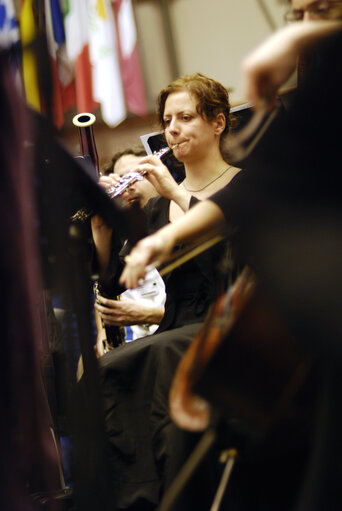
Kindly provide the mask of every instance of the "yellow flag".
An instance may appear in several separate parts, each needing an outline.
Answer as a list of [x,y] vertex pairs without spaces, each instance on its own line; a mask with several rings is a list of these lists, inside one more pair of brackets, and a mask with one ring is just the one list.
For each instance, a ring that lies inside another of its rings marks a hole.
[[25,47],[35,40],[36,30],[32,6],[32,0],[24,0],[20,14],[20,31],[23,50],[22,62],[23,72],[23,78],[27,104],[39,112],[41,110],[39,90],[36,58],[32,49],[25,49]]
[[97,4],[96,6],[97,12],[97,16],[98,14],[99,18],[106,19],[106,13],[105,6],[103,0],[97,0]]

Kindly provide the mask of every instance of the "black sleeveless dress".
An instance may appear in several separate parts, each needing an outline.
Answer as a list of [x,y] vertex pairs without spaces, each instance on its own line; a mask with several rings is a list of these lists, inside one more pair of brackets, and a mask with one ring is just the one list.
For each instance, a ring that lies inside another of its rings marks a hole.
[[[159,504],[160,490],[168,455],[173,446],[169,432],[171,422],[168,412],[168,394],[176,368],[181,358],[203,322],[210,306],[224,289],[229,279],[219,263],[223,261],[227,262],[227,244],[223,243],[214,247],[175,270],[165,277],[166,291],[167,295],[164,318],[156,333],[112,350],[99,359],[99,367],[111,470],[116,509],[138,509],[153,510]],[[161,197],[150,200],[146,208],[147,220],[150,234],[168,223],[169,201]],[[235,268],[234,264],[228,268]]]

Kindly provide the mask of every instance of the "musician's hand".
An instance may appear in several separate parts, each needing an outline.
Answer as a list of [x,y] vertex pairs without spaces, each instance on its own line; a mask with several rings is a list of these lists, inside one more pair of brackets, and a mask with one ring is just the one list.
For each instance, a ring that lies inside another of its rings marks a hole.
[[98,184],[105,190],[103,191],[107,191],[112,187],[116,185],[120,182],[120,177],[118,174],[112,173],[110,174],[101,176],[98,182]]
[[190,197],[178,184],[174,179],[168,169],[157,156],[150,155],[141,159],[141,161],[138,166],[134,169],[145,174],[144,177],[150,181],[150,182],[155,188],[159,194],[168,199],[176,202],[184,211],[188,208]]
[[99,314],[101,319],[105,325],[112,325],[123,326],[145,324],[159,324],[164,314],[164,308],[159,306],[148,306],[129,299],[115,300],[104,298],[102,295],[98,294],[95,307]]
[[256,106],[266,103],[271,107],[274,106],[276,95],[279,88],[291,75],[295,69],[298,55],[296,48],[293,43],[293,30],[292,25],[278,31],[269,38],[258,47],[243,61],[242,68],[244,84],[243,85],[246,98]]
[[[112,174],[105,175],[100,177],[99,184],[103,189],[104,191],[108,193],[110,189],[120,184],[121,180],[123,176],[118,175],[120,174],[110,173]],[[120,196],[116,197],[117,202],[118,201],[122,201],[123,204],[127,206],[131,206],[133,202],[127,189],[126,191],[122,192]]]
[[174,237],[164,234],[165,228],[156,233],[141,240],[137,244],[126,258],[126,265],[120,278],[120,283],[128,289],[138,287],[140,280],[144,278],[148,269],[148,266],[153,263],[156,265],[165,261],[171,253],[175,243]]
[[245,59],[242,66],[245,92],[246,98],[257,106],[260,102],[264,103],[266,101],[272,107],[274,103],[276,94],[280,86],[284,84],[296,67],[298,56],[304,52],[310,50],[320,41],[341,30],[342,26],[342,20],[337,19],[335,20],[310,20],[289,25],[277,31],[263,43]]

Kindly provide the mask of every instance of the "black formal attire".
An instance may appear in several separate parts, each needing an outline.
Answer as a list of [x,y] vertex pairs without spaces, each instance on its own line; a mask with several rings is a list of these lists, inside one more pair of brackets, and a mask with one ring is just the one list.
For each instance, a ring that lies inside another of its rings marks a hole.
[[313,360],[312,369],[305,384],[308,402],[303,403],[303,411],[310,410],[308,415],[299,417],[297,438],[284,428],[283,445],[275,443],[273,456],[266,455],[262,445],[258,456],[238,462],[227,492],[227,509],[262,511],[277,509],[304,511],[339,510],[342,506],[341,488],[342,466],[342,417],[340,404],[342,393],[341,309],[342,305],[341,238],[342,200],[339,179],[341,164],[340,160],[342,105],[340,96],[342,88],[342,68],[341,63],[342,33],[328,38],[314,49],[314,63],[288,107],[271,126],[254,150],[244,161],[244,182],[236,189],[221,190],[211,198],[222,210],[228,223],[233,220],[239,227],[242,254],[257,272],[259,280],[266,287],[302,350]]
[[[183,354],[204,320],[210,305],[225,288],[229,279],[226,273],[227,265],[222,269],[219,262],[230,260],[230,280],[237,268],[232,259],[233,252],[230,247],[228,258],[227,243],[221,243],[174,270],[165,277],[166,290],[167,294],[164,317],[157,332],[152,335],[112,350],[99,359],[99,367],[106,425],[109,442],[109,454],[117,509],[154,509],[159,501],[160,490],[168,457],[173,448],[170,442],[170,419],[168,413],[168,394],[175,370]],[[160,197],[149,200],[146,210],[148,228],[151,233],[168,223],[169,206],[170,201]],[[193,197],[191,205],[197,202]]]

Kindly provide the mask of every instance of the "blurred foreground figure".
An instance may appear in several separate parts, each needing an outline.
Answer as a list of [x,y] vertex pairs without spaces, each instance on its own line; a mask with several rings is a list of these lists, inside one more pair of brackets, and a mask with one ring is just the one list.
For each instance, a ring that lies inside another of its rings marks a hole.
[[[1,258],[0,265],[3,300],[1,311],[2,333],[1,337],[0,444],[1,458],[0,479],[1,483],[0,498],[0,509],[17,511],[37,509],[30,495],[57,488],[55,478],[57,461],[51,437],[46,398],[43,390],[41,361],[46,347],[42,341],[39,320],[39,309],[42,293],[36,233],[34,228],[35,214],[33,192],[33,178],[28,163],[30,159],[24,146],[29,133],[27,115],[22,99],[17,92],[7,55],[4,50],[0,55],[0,117],[1,199],[0,203],[1,215]],[[47,503],[45,509],[57,509],[56,504]]]

